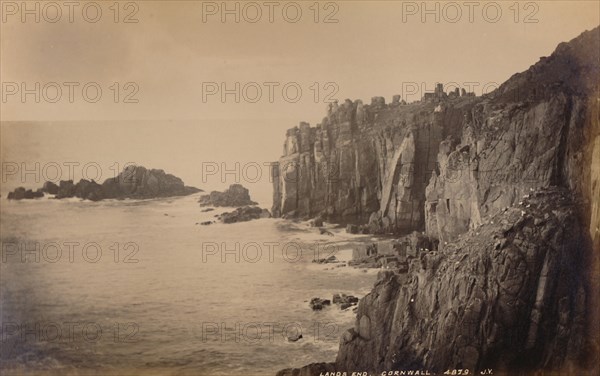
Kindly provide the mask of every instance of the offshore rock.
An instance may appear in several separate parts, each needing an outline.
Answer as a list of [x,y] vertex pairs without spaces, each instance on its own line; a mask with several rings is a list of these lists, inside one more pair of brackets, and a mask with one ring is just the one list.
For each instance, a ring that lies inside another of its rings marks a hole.
[[58,192],[59,187],[55,183],[48,181],[46,181],[43,186],[41,190],[45,193],[56,195]]
[[213,191],[208,195],[202,196],[199,201],[201,206],[210,206],[233,207],[238,207],[252,205],[256,205],[257,203],[251,200],[248,189],[239,184],[232,184],[228,189],[223,192]]
[[117,177],[105,180],[101,187],[105,198],[130,198],[143,199],[165,197],[184,196],[203,191],[194,187],[185,186],[181,179],[173,175],[165,173],[163,170],[151,169],[147,169],[141,166],[128,166]]
[[232,212],[227,212],[222,214],[218,217],[223,223],[228,224],[248,221],[256,219],[265,218],[270,218],[271,215],[267,209],[263,209],[255,206],[244,206],[246,207],[241,207]]
[[8,198],[15,199],[43,197],[44,193],[54,194],[56,199],[70,198],[74,197],[94,201],[105,199],[144,199],[164,197],[183,196],[201,192],[199,188],[185,186],[181,179],[170,174],[166,174],[163,170],[150,169],[140,166],[127,166],[117,177],[107,179],[101,185],[93,181],[82,179],[76,184],[71,180],[65,181],[60,181],[58,186],[51,182],[45,182],[42,188],[30,193],[22,188],[18,188],[13,192],[9,193]]

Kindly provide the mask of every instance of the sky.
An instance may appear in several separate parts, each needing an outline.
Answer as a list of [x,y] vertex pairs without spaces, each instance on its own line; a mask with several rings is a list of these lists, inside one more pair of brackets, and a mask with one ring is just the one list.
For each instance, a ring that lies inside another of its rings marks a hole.
[[[494,89],[513,74],[527,69],[543,56],[547,56],[560,44],[600,24],[600,4],[595,1],[572,1],[420,2],[407,1],[269,2],[228,2],[224,10],[222,2],[192,1],[122,1],[115,7],[113,1],[79,2],[71,9],[59,2],[27,2],[1,1],[0,39],[1,125],[2,193],[17,186],[38,187],[58,163],[62,179],[71,172],[63,163],[76,161],[81,165],[73,168],[74,178],[98,176],[102,180],[113,175],[115,168],[129,162],[162,169],[181,177],[186,183],[208,190],[219,189],[240,181],[262,205],[269,206],[272,193],[266,163],[280,158],[285,131],[304,120],[314,125],[321,121],[330,100],[361,99],[368,104],[372,96],[384,96],[388,102],[397,93],[408,101],[418,100],[424,91],[432,91],[436,82],[466,86],[478,94]],[[39,171],[22,177],[25,168]],[[91,171],[100,166],[100,176]]]

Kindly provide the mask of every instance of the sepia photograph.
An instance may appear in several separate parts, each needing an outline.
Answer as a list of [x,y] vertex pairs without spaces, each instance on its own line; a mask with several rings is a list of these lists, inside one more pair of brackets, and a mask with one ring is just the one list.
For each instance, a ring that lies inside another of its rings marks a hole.
[[0,376],[600,376],[600,2],[596,0],[417,0],[243,0],[0,0]]

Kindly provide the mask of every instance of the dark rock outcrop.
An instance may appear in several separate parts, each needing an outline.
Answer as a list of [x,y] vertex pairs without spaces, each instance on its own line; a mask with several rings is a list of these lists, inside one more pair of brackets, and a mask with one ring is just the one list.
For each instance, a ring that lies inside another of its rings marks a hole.
[[102,189],[104,193],[104,198],[132,198],[141,199],[180,196],[185,196],[203,191],[195,187],[185,186],[181,179],[173,175],[165,173],[163,170],[151,169],[147,169],[141,166],[128,166],[117,177],[105,180],[102,185]]
[[[365,223],[365,211],[371,211],[370,225],[424,231],[421,241],[431,244],[412,253],[404,268],[381,271],[373,291],[360,300],[355,327],[343,334],[336,363],[281,371],[282,375],[318,375],[320,371],[367,371],[378,374],[385,370],[425,369],[440,373],[447,369],[494,370],[494,374],[559,374],[596,375],[599,371],[600,181],[600,113],[598,102],[600,79],[600,28],[596,28],[567,43],[561,43],[552,55],[542,59],[525,72],[514,75],[497,90],[485,96],[431,95],[419,104],[395,107],[400,120],[405,107],[425,108],[433,102],[440,119],[456,116],[455,121],[446,121],[437,143],[426,153],[412,159],[414,165],[427,166],[422,159],[435,149],[437,166],[430,170],[426,191],[414,185],[415,171],[404,177],[402,167],[391,181],[396,210],[408,196],[421,214],[403,222],[405,210],[395,211],[395,220],[388,223],[390,210],[385,175],[372,164],[376,176],[360,169],[364,159],[382,160],[391,154],[376,150],[370,158],[353,151],[354,145],[376,141],[376,133],[361,133],[362,139],[348,137],[325,155],[340,153],[350,160],[348,174],[340,172],[340,182],[326,184],[321,198],[320,179],[276,180],[274,210],[303,212],[313,210],[312,202],[323,202],[330,212],[337,215],[355,205],[358,209],[350,215],[349,221]],[[285,157],[294,157],[300,169],[310,167],[313,149],[301,149],[303,138],[288,134]],[[389,150],[411,156],[412,147],[407,135],[392,140]],[[402,157],[388,159],[393,166],[405,165]],[[361,180],[366,175],[376,182],[373,186]],[[306,200],[299,196],[293,206],[293,196],[309,193]],[[378,100],[373,105],[381,110],[385,105]],[[340,123],[352,127],[353,120]],[[339,125],[332,133],[342,134]]]
[[343,310],[347,309],[358,304],[359,300],[360,299],[352,295],[340,294],[334,294],[332,299],[333,303],[339,305],[340,309]]
[[42,188],[28,194],[23,188],[19,188],[9,194],[8,199],[17,199],[43,197],[43,193],[54,194],[56,199],[70,198],[75,197],[95,201],[106,199],[143,199],[189,195],[202,191],[198,188],[185,186],[181,179],[170,174],[166,174],[163,170],[150,169],[140,166],[127,166],[117,177],[108,179],[101,185],[93,181],[82,179],[76,184],[71,180],[65,181],[60,181],[58,186],[51,182],[45,182]]
[[239,184],[232,184],[228,189],[223,192],[213,191],[208,195],[201,196],[199,200],[201,206],[233,207],[257,205],[257,203],[251,200],[248,189]]
[[331,301],[327,299],[323,299],[316,297],[314,299],[313,297],[309,303],[310,308],[314,311],[318,311],[323,309],[325,306],[329,306],[331,305]]
[[246,206],[238,208],[232,212],[227,212],[222,214],[218,216],[222,223],[228,224],[248,221],[256,219],[265,218],[270,218],[271,215],[267,209],[263,209],[259,207],[253,206]]
[[[599,223],[598,208],[592,213],[592,201],[600,196],[600,189],[593,181],[598,181],[600,173],[596,168],[600,159],[598,155],[598,83],[599,74],[598,29],[583,34],[569,43],[561,43],[550,57],[543,58],[526,72],[514,75],[497,90],[478,101],[464,121],[459,137],[443,141],[439,148],[438,162],[439,170],[432,177],[428,188],[425,212],[427,233],[446,241],[480,224],[482,216],[496,212],[519,202],[522,196],[539,187],[567,186],[573,194],[586,202],[583,215],[588,218],[589,223]],[[593,237],[596,225],[589,229]]]
[[357,335],[342,341],[336,363],[339,369],[364,369],[376,371],[395,369],[424,368],[437,372],[457,368],[476,370],[492,368],[496,371],[520,370],[524,371],[540,368],[555,369],[569,363],[575,365],[582,361],[582,355],[589,345],[584,339],[589,318],[586,309],[589,298],[584,263],[590,256],[583,226],[566,189],[536,192],[536,197],[524,201],[523,207],[514,207],[489,218],[478,228],[449,243],[440,251],[423,253],[418,263],[413,263],[407,277],[390,271],[381,273],[373,291],[359,303],[355,331]]
[[22,187],[18,187],[20,188],[16,188],[13,192],[9,192],[7,196],[8,199],[11,200],[21,200],[25,198],[25,195],[26,189]]
[[34,191],[30,189],[26,190],[25,188],[21,187],[20,187],[11,192],[8,193],[7,198],[10,200],[16,200],[29,199],[40,198],[44,196],[43,191],[40,189]]
[[46,181],[43,186],[41,190],[45,193],[56,195],[58,193],[59,187],[55,183],[48,181]]

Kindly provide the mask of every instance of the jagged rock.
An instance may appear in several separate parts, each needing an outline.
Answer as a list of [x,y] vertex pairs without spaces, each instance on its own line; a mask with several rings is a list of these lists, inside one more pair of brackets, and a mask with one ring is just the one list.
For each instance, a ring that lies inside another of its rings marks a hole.
[[96,201],[100,200],[104,197],[104,193],[102,189],[102,186],[98,184],[94,181],[90,181],[82,179],[75,187],[75,196],[83,199],[87,199],[92,201]]
[[30,189],[29,189],[25,191],[22,197],[25,199],[30,199],[39,198],[44,196],[42,191],[38,189],[39,190],[34,191]]
[[207,195],[202,196],[199,200],[201,206],[210,206],[233,207],[239,207],[244,206],[257,205],[257,203],[251,200],[248,189],[239,184],[232,184],[228,189],[223,192],[214,191]]
[[[537,373],[598,375],[600,242],[600,130],[597,97],[600,81],[600,28],[595,28],[567,43],[561,43],[553,54],[521,73],[515,75],[493,92],[479,99],[463,90],[461,97],[448,100],[437,87],[432,100],[390,109],[376,101],[365,109],[368,128],[330,114],[323,123],[319,138],[314,136],[322,151],[321,159],[335,162],[338,180],[326,184],[311,153],[285,152],[280,162],[293,159],[302,173],[296,183],[276,178],[277,198],[273,204],[283,213],[315,214],[322,207],[335,220],[362,221],[378,232],[425,230],[425,236],[440,241],[409,256],[404,274],[393,270],[382,270],[372,291],[359,302],[355,328],[343,335],[335,364],[284,370],[283,375],[318,374],[322,368],[338,372],[364,370],[376,375],[388,370],[423,368],[436,373],[459,368],[477,371],[490,367],[497,374],[522,374]],[[441,102],[442,111],[433,112]],[[375,253],[367,257],[383,257]]]
[[359,303],[359,298],[356,297],[352,295],[340,294],[334,294],[332,299],[333,303],[339,305],[341,310],[344,310],[350,307],[354,306]]
[[41,189],[34,191],[30,189],[26,189],[22,187],[20,187],[9,193],[6,197],[10,200],[17,200],[32,199],[37,198],[44,197],[44,191],[43,193]]
[[388,105],[382,99],[374,99],[373,105],[364,105],[359,101],[351,102],[328,115],[315,129],[307,126],[288,130],[283,150],[283,156],[272,167],[274,190],[272,213],[277,217],[294,218],[312,218],[321,215],[329,222],[367,224],[373,217],[371,232],[381,233],[394,232],[407,232],[424,227],[425,218],[422,209],[425,198],[425,190],[432,172],[435,168],[439,142],[448,134],[455,134],[460,128],[464,114],[468,112],[478,98],[457,99],[454,108],[438,113],[434,113],[435,104],[419,102],[404,106]]
[[[121,199],[128,198],[141,199],[189,195],[202,190],[193,187],[185,186],[182,180],[161,170],[149,170],[141,166],[127,166],[117,177],[108,179],[101,185],[93,181],[82,179],[76,184],[71,180],[60,181],[58,186],[51,182],[45,182],[42,188],[34,192],[23,192],[23,198],[33,198],[42,197],[44,192],[51,194],[55,194],[55,198],[59,199],[75,197],[95,201],[106,199]],[[9,199],[19,199],[21,192],[19,187],[13,195],[9,194]]]
[[317,259],[314,260],[311,262],[323,264],[332,263],[337,263],[339,262],[336,257],[336,256],[333,255],[327,258]]
[[331,301],[326,299],[316,298],[312,298],[309,304],[310,308],[314,311],[322,310],[325,306],[327,306],[331,305]]
[[57,199],[68,198],[75,197],[75,185],[72,180],[62,181],[62,179],[59,183],[59,187],[56,196]]
[[239,222],[243,222],[248,221],[255,219],[266,218],[272,217],[267,209],[263,209],[255,206],[245,206],[238,208],[232,212],[227,212],[220,215],[219,218],[223,223],[228,224]]
[[142,166],[135,166],[131,165],[126,167],[117,177],[105,180],[102,187],[103,198],[110,198],[114,199],[131,198],[142,199],[164,197],[184,196],[203,191],[194,187],[185,186],[181,179],[170,174],[165,173],[163,170],[151,169],[149,170]]
[[[598,52],[589,46],[598,45],[598,29],[582,35],[568,44],[561,44],[551,56],[542,60],[526,72],[517,74],[475,105],[465,119],[461,132],[440,144],[438,158],[439,170],[432,175],[426,194],[425,214],[427,232],[445,241],[480,225],[484,216],[518,204],[533,189],[557,185],[569,185],[576,195],[589,202],[595,198],[589,188],[595,178],[590,168],[596,146],[593,140],[598,138],[598,127],[585,126],[598,118],[588,110],[594,105],[597,84],[591,84],[598,76]],[[600,223],[598,214],[590,222]],[[594,232],[596,226],[590,225],[590,231]],[[593,217],[588,208],[587,217]]]
[[50,181],[46,181],[43,186],[42,189],[42,191],[46,193],[55,195],[58,193],[59,187],[54,183]]
[[[530,219],[518,225],[514,220],[520,214],[513,210],[499,214],[493,219],[496,224],[486,223],[479,228],[479,235],[471,232],[451,242],[436,257],[425,253],[426,267],[412,271],[412,282],[402,282],[394,272],[381,272],[374,290],[359,303],[356,328],[358,337],[341,345],[336,365],[338,369],[364,369],[379,372],[383,370],[420,366],[437,372],[462,366],[466,368],[489,367],[499,371],[508,365],[516,369],[532,364],[561,365],[567,360],[575,360],[585,344],[580,340],[586,331],[584,308],[586,283],[580,271],[586,258],[585,228],[577,217],[575,207],[567,197],[568,191],[556,189],[537,199],[528,211]],[[552,218],[540,229],[534,227],[534,219],[550,212]],[[514,224],[507,234],[499,224],[503,217]],[[505,245],[498,250],[493,237],[504,239]],[[372,338],[373,332],[387,334]],[[515,239],[521,239],[517,246]]]
[[21,200],[25,198],[26,190],[25,188],[21,187],[17,188],[12,192],[9,192],[7,196],[8,199],[11,200]]

